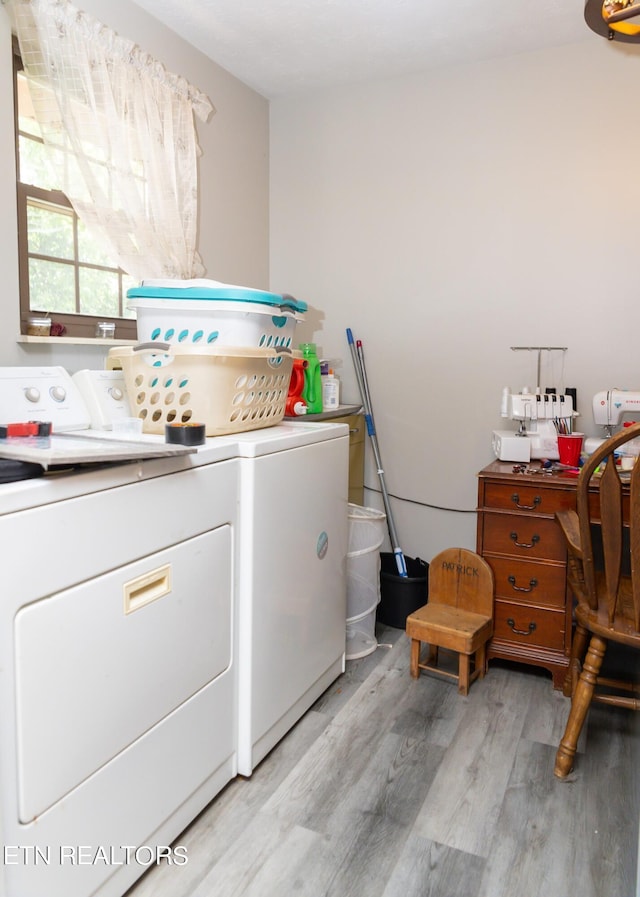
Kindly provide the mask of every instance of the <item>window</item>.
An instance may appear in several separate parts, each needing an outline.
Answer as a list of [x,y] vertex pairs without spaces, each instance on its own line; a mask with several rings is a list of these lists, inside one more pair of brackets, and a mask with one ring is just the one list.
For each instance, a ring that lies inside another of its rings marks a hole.
[[[127,277],[121,268],[135,279],[190,279],[202,276],[206,270],[197,248],[198,188],[197,156],[198,148],[194,115],[205,122],[214,109],[205,95],[129,39],[123,38],[66,0],[3,0],[12,18],[18,43],[15,81],[16,141],[19,177],[19,211],[21,306],[23,322],[30,311],[52,311],[71,335],[93,336],[97,319],[106,317],[117,324],[116,337],[134,336],[135,325],[126,308]],[[20,76],[19,57],[24,65],[24,84]]]
[[94,337],[97,320],[116,322],[116,336],[121,339],[136,339],[135,312],[126,309],[126,290],[138,283],[108,258],[103,249],[89,234],[56,182],[32,107],[27,80],[23,74],[17,43],[14,41],[14,81],[16,133],[18,227],[21,328],[25,333],[27,318],[34,313],[48,313],[52,319],[65,327],[66,336]]

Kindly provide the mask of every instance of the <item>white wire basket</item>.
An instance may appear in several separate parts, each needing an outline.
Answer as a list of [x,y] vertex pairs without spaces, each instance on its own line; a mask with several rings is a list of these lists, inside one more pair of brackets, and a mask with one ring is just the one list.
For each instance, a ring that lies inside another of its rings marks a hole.
[[122,369],[132,415],[142,419],[143,433],[164,434],[166,424],[196,422],[205,424],[207,436],[227,435],[276,425],[283,419],[291,374],[293,357],[289,350],[234,347],[213,349],[142,343],[134,347],[115,347],[108,352],[107,369]]

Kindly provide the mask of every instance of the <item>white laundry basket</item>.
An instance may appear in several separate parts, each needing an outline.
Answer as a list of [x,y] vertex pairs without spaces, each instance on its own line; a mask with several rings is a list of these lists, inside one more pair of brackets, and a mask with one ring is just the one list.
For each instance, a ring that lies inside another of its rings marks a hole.
[[128,308],[136,311],[139,342],[166,343],[175,346],[285,348],[293,348],[296,325],[305,318],[306,304],[289,296],[225,284],[208,280],[144,280],[142,286],[127,290]]
[[207,436],[227,435],[277,425],[283,419],[294,357],[290,350],[231,347],[214,348],[147,343],[139,343],[135,346],[115,347],[108,352],[107,369],[122,369],[133,415],[141,419],[144,433],[163,434],[168,424],[196,422],[205,424]]
[[363,507],[350,503],[348,510],[349,523],[347,565],[346,660],[352,660],[367,656],[377,648],[377,640],[375,636],[375,623],[377,606],[380,600],[380,557],[379,550],[384,540],[386,515],[377,509]]

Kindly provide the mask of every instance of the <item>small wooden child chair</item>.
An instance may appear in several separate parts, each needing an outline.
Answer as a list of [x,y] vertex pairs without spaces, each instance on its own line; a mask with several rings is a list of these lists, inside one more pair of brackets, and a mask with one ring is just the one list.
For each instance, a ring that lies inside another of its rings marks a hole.
[[[406,634],[411,640],[410,673],[416,679],[421,668],[458,681],[459,694],[467,695],[470,683],[478,677],[484,677],[487,668],[486,645],[493,633],[493,607],[494,579],[492,570],[486,561],[476,553],[462,548],[449,548],[435,556],[429,565],[429,602],[406,618]],[[439,647],[459,653],[458,675],[438,668]],[[420,662],[421,645],[423,641],[430,646],[426,662]],[[472,654],[475,658],[473,673],[470,664]]]

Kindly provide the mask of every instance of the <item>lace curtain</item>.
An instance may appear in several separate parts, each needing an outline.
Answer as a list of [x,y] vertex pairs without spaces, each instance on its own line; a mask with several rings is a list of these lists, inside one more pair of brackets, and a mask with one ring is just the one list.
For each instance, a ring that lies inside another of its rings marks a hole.
[[152,277],[191,278],[205,273],[196,247],[198,199],[197,168],[198,149],[194,113],[204,122],[214,109],[207,97],[179,76],[167,72],[159,62],[65,0],[8,0],[7,7],[11,9],[36,115],[58,182],[82,221],[126,273],[139,280]]

